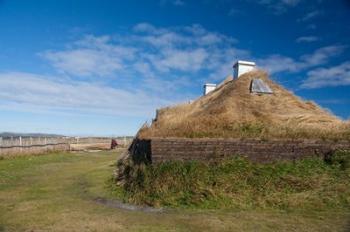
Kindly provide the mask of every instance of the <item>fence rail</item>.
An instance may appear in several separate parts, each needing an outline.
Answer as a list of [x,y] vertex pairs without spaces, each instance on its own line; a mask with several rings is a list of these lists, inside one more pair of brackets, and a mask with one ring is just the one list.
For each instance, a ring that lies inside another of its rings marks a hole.
[[[33,153],[41,153],[53,150],[70,150],[71,146],[77,144],[110,144],[112,138],[104,137],[0,137],[0,156],[4,155]],[[118,138],[117,140],[120,145],[124,146],[130,142],[129,138],[123,137],[125,138]]]
[[[57,138],[47,137],[18,137],[6,138],[0,137],[0,148],[5,147],[21,147],[37,145],[45,145],[60,144],[64,143],[73,144],[77,144],[98,143],[110,143],[112,138],[105,138],[83,137],[61,137]],[[120,144],[123,144],[130,140],[126,138],[124,139],[117,139]]]

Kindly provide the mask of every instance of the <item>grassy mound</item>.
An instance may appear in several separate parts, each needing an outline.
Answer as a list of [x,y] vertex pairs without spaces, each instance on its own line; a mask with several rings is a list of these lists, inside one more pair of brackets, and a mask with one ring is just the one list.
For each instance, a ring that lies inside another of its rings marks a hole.
[[217,163],[206,164],[195,162],[182,163],[178,162],[171,162],[160,164],[135,166],[124,162],[123,169],[123,184],[116,189],[118,195],[128,202],[139,204],[145,204],[153,206],[211,208],[227,208],[250,209],[258,208],[289,209],[350,209],[350,153],[339,151],[326,161],[316,158],[301,160],[294,162],[280,162],[272,164],[258,164],[252,163],[242,158],[237,158]]
[[[157,116],[154,122],[150,125],[141,129],[138,135],[142,138],[159,137],[231,137],[240,138],[244,137],[263,138],[309,138],[350,139],[350,124],[344,122],[312,102],[308,101],[304,101],[270,79],[266,72],[257,70],[247,73],[236,79],[227,79],[215,90],[207,95],[203,96],[188,104],[182,104],[171,107],[164,108],[157,111]],[[255,78],[261,79],[271,87],[273,94],[252,94],[250,91],[251,80]]]

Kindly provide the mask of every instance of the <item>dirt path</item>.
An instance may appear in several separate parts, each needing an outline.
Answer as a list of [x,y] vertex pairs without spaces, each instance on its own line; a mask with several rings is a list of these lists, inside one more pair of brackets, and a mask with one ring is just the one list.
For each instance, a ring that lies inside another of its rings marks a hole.
[[115,203],[106,187],[106,183],[114,168],[113,164],[119,154],[115,152],[99,152],[93,153],[56,154],[42,156],[24,157],[0,161],[0,231],[340,231],[345,230],[346,220],[350,215],[343,212],[301,212],[251,211],[173,210],[154,213],[135,210],[121,209],[124,207],[109,207]]
[[109,199],[103,198],[97,197],[99,198],[94,199],[95,202],[101,204],[105,206],[114,208],[127,210],[134,211],[144,212],[153,213],[161,213],[165,212],[165,209],[163,208],[155,208],[151,207],[134,205],[126,203],[124,203],[119,200]]

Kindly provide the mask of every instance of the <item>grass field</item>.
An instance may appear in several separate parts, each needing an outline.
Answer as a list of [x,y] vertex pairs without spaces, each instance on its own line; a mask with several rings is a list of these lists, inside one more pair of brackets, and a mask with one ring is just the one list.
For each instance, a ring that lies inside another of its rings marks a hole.
[[115,169],[114,164],[119,154],[114,152],[52,154],[43,156],[20,157],[12,159],[0,160],[0,231],[345,231],[349,230],[350,213],[342,210],[334,211],[313,211],[297,210],[289,211],[267,210],[201,210],[177,209],[167,210],[162,213],[151,213],[125,210],[101,205],[93,200],[98,197],[111,198],[112,194],[108,190],[106,183]]

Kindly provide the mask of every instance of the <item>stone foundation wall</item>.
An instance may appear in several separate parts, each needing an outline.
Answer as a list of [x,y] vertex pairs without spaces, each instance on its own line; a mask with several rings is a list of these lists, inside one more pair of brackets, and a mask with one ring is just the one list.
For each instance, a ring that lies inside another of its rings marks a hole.
[[293,160],[313,156],[324,157],[332,154],[336,149],[350,150],[350,143],[347,141],[339,141],[339,142],[315,140],[271,140],[267,141],[250,139],[240,140],[242,139],[198,139],[176,138],[154,138],[146,140],[141,140],[135,139],[129,150],[135,160],[147,160],[148,162],[155,163],[178,160],[185,161],[197,160],[198,161],[214,161],[239,155],[247,157],[250,161],[264,163],[279,160]]

